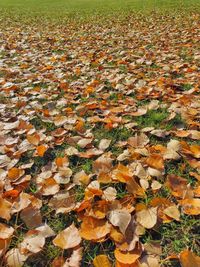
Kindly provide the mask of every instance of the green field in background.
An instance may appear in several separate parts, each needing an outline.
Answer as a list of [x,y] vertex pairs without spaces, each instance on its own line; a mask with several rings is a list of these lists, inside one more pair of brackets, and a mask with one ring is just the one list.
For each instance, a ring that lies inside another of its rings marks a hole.
[[81,12],[85,13],[100,12],[124,11],[143,11],[162,10],[171,9],[194,8],[200,8],[200,0],[0,0],[0,8],[8,10],[12,10],[20,12],[30,11],[34,12],[53,13],[56,11],[63,13],[72,13]]

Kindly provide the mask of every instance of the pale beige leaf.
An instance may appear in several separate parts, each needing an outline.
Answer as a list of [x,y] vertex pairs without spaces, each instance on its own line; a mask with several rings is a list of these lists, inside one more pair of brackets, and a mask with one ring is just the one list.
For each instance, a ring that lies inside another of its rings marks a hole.
[[0,223],[0,239],[9,239],[12,235],[14,232],[14,228],[10,226],[5,225],[7,224]]
[[110,187],[106,188],[103,192],[103,194],[102,198],[107,200],[108,201],[114,201],[116,199],[117,191],[114,187]]
[[61,267],[79,267],[81,264],[82,254],[83,248],[81,247],[78,248],[73,250],[71,257],[67,259],[63,266]]
[[154,227],[157,221],[157,207],[153,208],[144,209],[136,213],[136,218],[137,222],[141,224],[144,227],[148,229],[150,229]]
[[67,249],[72,248],[80,244],[81,240],[78,229],[76,228],[74,224],[73,224],[58,234],[54,240],[53,239],[53,244],[63,249]]
[[11,160],[8,156],[4,155],[0,155],[0,168],[2,168],[8,165],[11,161]]
[[40,252],[43,248],[45,244],[45,239],[42,235],[41,236],[37,230],[30,230],[25,236],[24,240],[20,243],[20,250],[26,252],[24,251],[28,251],[27,250],[32,253],[36,253]]
[[146,256],[142,257],[143,258],[139,260],[139,267],[160,267],[159,261],[158,260],[155,256],[149,255],[144,255]]
[[175,206],[170,206],[163,210],[165,211],[163,211],[164,213],[165,214],[171,218],[176,219],[174,220],[180,221],[180,213],[177,207],[178,206],[173,205]]
[[20,250],[18,248],[14,248],[10,250],[6,253],[5,259],[6,258],[7,265],[10,267],[22,267],[24,263],[28,257],[28,255],[21,254]]
[[99,144],[99,149],[103,151],[107,149],[110,145],[111,141],[110,139],[102,139]]
[[131,220],[131,214],[124,210],[121,210],[117,209],[119,210],[115,210],[111,211],[108,215],[108,218],[112,225],[115,226],[119,227],[120,231],[124,234],[125,234],[125,232]]

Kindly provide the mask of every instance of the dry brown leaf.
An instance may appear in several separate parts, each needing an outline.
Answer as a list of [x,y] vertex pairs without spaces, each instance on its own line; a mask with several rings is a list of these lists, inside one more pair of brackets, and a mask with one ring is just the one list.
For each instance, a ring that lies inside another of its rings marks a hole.
[[133,174],[131,170],[131,169],[124,165],[120,164],[119,163],[112,172],[112,179],[124,183],[128,182],[132,178]]
[[59,213],[67,213],[74,209],[75,207],[75,195],[70,194],[69,191],[66,191],[64,190],[59,192],[52,197],[49,202],[49,206],[53,208],[56,212],[56,214]]
[[90,181],[90,176],[86,174],[84,170],[81,170],[81,171],[75,174],[73,178],[73,182],[78,185],[84,184],[82,185],[88,185]]
[[127,181],[127,189],[130,194],[139,196],[143,196],[145,195],[145,191],[144,190],[136,181],[134,177],[133,177]]
[[110,187],[106,188],[103,192],[102,200],[103,199],[104,199],[108,201],[114,201],[116,198],[117,194],[117,190],[113,187]]
[[35,208],[31,205],[21,211],[20,216],[20,217],[24,222],[26,224],[27,228],[32,229],[37,227],[41,225],[42,223],[42,217],[39,210]]
[[0,217],[8,221],[10,220],[11,216],[11,212],[12,204],[6,200],[0,197]]
[[194,157],[199,159],[200,157],[200,145],[191,145],[190,148],[190,152],[191,150],[192,154]]
[[97,174],[103,173],[107,173],[107,172],[111,171],[112,167],[113,167],[112,165],[113,159],[111,159],[110,154],[103,154],[103,155],[93,162],[93,171]]
[[48,145],[41,145],[36,147],[37,155],[41,157],[43,157],[48,147],[46,146]]
[[72,170],[69,168],[68,167],[60,169],[58,173],[55,174],[53,178],[54,178],[55,181],[59,184],[68,184],[70,180],[70,178],[72,175]]
[[136,134],[134,137],[130,137],[128,140],[128,144],[133,147],[136,148],[138,148],[146,146],[149,142],[149,138],[143,133],[142,133],[139,135]]
[[52,178],[48,178],[44,180],[43,183],[42,183],[38,185],[38,189],[40,190],[41,194],[45,196],[54,195],[58,192],[59,192],[60,188],[59,184],[55,181],[56,180]]
[[188,185],[188,181],[186,179],[176,175],[172,174],[171,174],[167,176],[167,179],[166,186],[172,190],[172,195],[174,195],[176,197],[184,198],[189,197],[193,197],[193,192],[189,186]]
[[93,139],[94,138],[83,138],[79,140],[77,144],[79,147],[84,148],[88,146],[90,143],[91,145],[91,143]]
[[54,231],[46,224],[46,223],[36,228],[35,230],[39,231],[39,235],[45,238],[50,237],[55,235]]
[[116,260],[115,265],[115,267],[139,267],[139,264],[137,260],[135,263],[129,264],[124,264]]

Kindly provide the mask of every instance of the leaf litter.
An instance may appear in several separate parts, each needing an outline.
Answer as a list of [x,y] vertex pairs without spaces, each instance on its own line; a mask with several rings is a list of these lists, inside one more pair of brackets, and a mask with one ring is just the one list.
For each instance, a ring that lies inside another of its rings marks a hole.
[[[181,223],[182,217],[188,215],[199,218],[200,212],[199,186],[200,177],[200,98],[198,34],[199,14],[191,12],[191,16],[152,14],[148,20],[142,15],[130,15],[129,22],[122,20],[114,23],[106,19],[100,26],[96,23],[87,22],[79,27],[70,20],[67,25],[52,27],[51,23],[45,28],[36,25],[37,30],[30,26],[12,25],[1,30],[0,53],[0,95],[0,183],[1,187],[0,206],[0,251],[2,259],[7,266],[19,267],[44,250],[47,243],[59,248],[62,252],[44,265],[54,266],[111,266],[115,261],[115,266],[164,266],[166,260],[175,258],[184,267],[192,262],[193,266],[199,266],[199,256],[189,248],[185,247],[180,253],[162,256],[156,253],[155,246],[149,250],[144,240],[145,233],[156,233],[161,225],[176,222]],[[102,251],[92,259],[88,265],[84,261],[85,241],[104,246],[105,242],[114,244],[110,256]],[[55,225],[47,225],[51,222],[41,210],[46,206],[54,216],[67,215],[69,219],[65,221],[61,229],[54,231]],[[12,240],[20,228],[23,233],[23,239],[13,246]],[[168,190],[168,196],[162,195],[163,190]]]

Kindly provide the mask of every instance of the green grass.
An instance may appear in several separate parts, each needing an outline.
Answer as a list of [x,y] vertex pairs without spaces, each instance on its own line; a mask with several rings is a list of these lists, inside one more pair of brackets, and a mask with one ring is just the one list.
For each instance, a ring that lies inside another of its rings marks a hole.
[[[200,218],[192,216],[185,215],[181,216],[181,222],[176,222],[174,221],[170,223],[164,224],[159,228],[159,232],[160,232],[162,236],[162,240],[161,242],[163,249],[163,258],[168,255],[169,255],[173,253],[179,253],[187,247],[197,254],[199,254],[199,240],[200,242],[199,235],[200,234],[199,227],[199,219]],[[180,266],[179,264],[175,265],[175,263],[172,265],[168,262],[163,266]]]
[[149,127],[155,127],[155,129],[163,129],[170,130],[174,128],[172,127],[176,127],[180,125],[183,126],[185,126],[185,124],[180,115],[178,113],[173,119],[168,122],[166,122],[167,117],[169,116],[169,111],[168,113],[167,109],[159,109],[157,110],[149,110],[145,115],[141,116],[135,118],[135,120],[138,124],[139,129],[140,128]]
[[87,15],[93,15],[100,12],[104,14],[110,14],[115,11],[125,12],[136,11],[148,12],[151,11],[163,11],[167,9],[172,9],[170,10],[178,9],[178,10],[186,8],[200,8],[200,2],[197,0],[167,0],[169,1],[161,0],[75,0],[42,0],[44,1],[36,0],[0,0],[0,7],[8,12],[13,12],[16,14],[22,14],[28,18],[31,14],[36,16],[40,13],[48,15],[55,18],[59,18],[59,17],[67,14],[73,16],[78,13],[80,20],[80,15],[86,14]]

